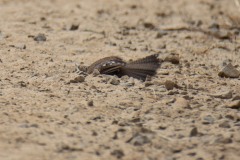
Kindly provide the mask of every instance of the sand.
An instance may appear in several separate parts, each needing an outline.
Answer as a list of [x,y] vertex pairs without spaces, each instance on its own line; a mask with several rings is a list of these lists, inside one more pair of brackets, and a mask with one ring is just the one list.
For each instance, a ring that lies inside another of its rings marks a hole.
[[[18,160],[22,159],[41,160],[104,160],[112,159],[135,160],[239,160],[240,153],[240,78],[232,78],[222,77],[218,75],[222,68],[230,62],[235,69],[240,70],[240,41],[239,37],[240,27],[240,9],[236,0],[130,0],[104,0],[100,1],[90,0],[75,1],[53,0],[0,0],[0,160]],[[138,59],[156,53],[164,61],[154,77],[149,81],[143,82],[133,78],[125,77],[120,78],[106,75],[79,75],[76,71],[76,66],[81,65],[88,66],[98,59],[109,56],[118,56],[127,61]]]

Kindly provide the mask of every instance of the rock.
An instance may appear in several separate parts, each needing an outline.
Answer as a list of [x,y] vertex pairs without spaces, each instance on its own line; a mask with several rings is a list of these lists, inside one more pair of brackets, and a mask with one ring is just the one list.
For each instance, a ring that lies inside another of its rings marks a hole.
[[209,95],[216,98],[227,99],[231,99],[232,97],[232,91],[228,90],[230,91],[224,91],[222,92],[220,91],[217,93]]
[[68,29],[71,31],[73,31],[78,30],[79,26],[79,24],[72,24],[70,28]]
[[85,81],[85,77],[83,76],[78,76],[76,77],[72,80],[70,80],[70,83],[81,83]]
[[190,132],[190,137],[193,137],[198,135],[198,131],[196,127],[192,128],[192,130]]
[[169,75],[169,71],[159,71],[158,74],[163,75]]
[[40,33],[39,35],[38,33],[38,35],[34,37],[34,40],[39,42],[42,41],[46,41],[47,39],[45,35]]
[[[160,30],[157,32],[156,39],[161,38],[166,35],[168,34],[168,32],[163,30]],[[166,48],[166,45],[165,46]]]
[[110,84],[114,85],[118,85],[120,82],[120,80],[118,78],[114,77],[112,77],[110,81]]
[[240,107],[240,100],[235,100],[225,105],[229,108],[236,109],[239,109]]
[[24,44],[17,44],[13,46],[16,48],[19,49],[26,49],[26,45]]
[[214,122],[214,118],[210,115],[205,115],[207,116],[203,116],[202,119],[202,123],[205,124],[213,124]]
[[99,70],[95,69],[94,70],[92,73],[93,76],[95,77],[99,75],[100,75],[100,74]]
[[230,59],[225,59],[225,60],[221,62],[220,67],[222,68],[226,66],[230,63],[232,63],[232,60]]
[[145,88],[146,87],[154,85],[154,83],[150,81],[145,81],[144,86],[145,84]]
[[240,72],[230,63],[227,65],[222,69],[221,70],[218,74],[220,77],[233,78],[238,78],[240,76]]
[[232,100],[240,100],[240,95],[235,95],[237,96],[234,96]]
[[94,106],[93,100],[89,100],[87,104],[89,105],[87,106]]
[[124,156],[124,152],[122,150],[118,149],[113,151],[112,150],[111,155],[112,155],[119,159],[120,159]]
[[215,140],[215,143],[221,143],[225,144],[232,143],[232,139],[230,137],[221,135],[218,135]]
[[130,140],[126,141],[129,142],[135,146],[140,146],[151,142],[151,140],[145,135],[139,134],[134,135]]
[[155,28],[154,24],[153,24],[149,22],[145,22],[144,24],[143,22],[143,26],[146,28],[150,29],[154,29]]
[[189,102],[185,99],[180,97],[178,98],[177,98],[173,105],[174,108],[179,109],[190,109],[190,107]]
[[170,80],[166,80],[164,84],[167,90],[171,90],[175,87],[177,87],[176,83],[174,83],[174,82]]
[[224,128],[231,128],[231,127],[228,121],[226,121],[222,122],[220,125],[219,123],[219,127]]
[[174,64],[179,64],[180,60],[179,55],[174,54],[170,54],[172,55],[167,55],[169,56],[165,57],[164,62],[170,62]]

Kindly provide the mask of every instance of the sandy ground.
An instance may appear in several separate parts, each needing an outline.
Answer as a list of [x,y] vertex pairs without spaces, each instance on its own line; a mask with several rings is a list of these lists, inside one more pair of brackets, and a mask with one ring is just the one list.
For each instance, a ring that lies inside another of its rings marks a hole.
[[[225,78],[217,76],[224,63],[231,62],[236,69],[240,70],[240,42],[239,38],[240,26],[240,9],[235,0],[104,0],[100,1],[94,0],[40,0],[0,0],[0,160],[18,160],[22,159],[41,160],[99,160],[115,159],[132,160],[226,160],[238,160],[240,156],[240,78]],[[180,64],[164,61],[156,76],[150,81],[144,82],[128,77],[119,78],[103,75],[98,76],[88,75],[83,82],[71,83],[77,76],[75,64],[88,65],[102,57],[109,56],[120,56],[126,61],[143,57],[159,52],[161,60],[173,54]]]

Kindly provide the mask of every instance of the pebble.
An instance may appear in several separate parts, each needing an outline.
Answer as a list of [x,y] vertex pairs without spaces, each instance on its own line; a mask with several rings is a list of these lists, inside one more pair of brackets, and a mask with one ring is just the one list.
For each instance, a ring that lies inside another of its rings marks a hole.
[[202,117],[202,123],[205,124],[213,124],[214,123],[214,119],[211,115],[207,115],[207,116]]
[[176,83],[170,80],[166,80],[164,84],[167,90],[171,90],[175,87],[177,86]]
[[194,137],[198,135],[198,131],[197,127],[196,127],[192,128],[192,130],[190,132],[190,137]]
[[220,122],[219,127],[224,128],[231,128],[231,126],[228,121],[225,121],[221,123]]
[[123,80],[122,78],[120,79],[124,81],[120,84],[123,86],[127,87],[131,87],[135,85],[135,82],[133,78],[131,77],[127,80]]
[[189,109],[190,107],[189,102],[185,99],[180,97],[176,99],[173,105],[174,108],[179,109]]
[[111,155],[112,155],[119,159],[120,159],[124,156],[124,152],[122,150],[118,149],[117,149],[113,151],[112,150]]
[[146,28],[150,29],[154,29],[155,28],[154,24],[149,22],[145,22],[144,24],[143,22],[143,26]]
[[89,105],[87,106],[94,106],[93,100],[89,100],[87,104]]
[[134,136],[128,141],[135,146],[140,146],[151,142],[151,141],[147,136],[139,134],[138,134]]
[[232,101],[226,104],[227,107],[230,108],[235,109],[239,109],[240,107],[240,100],[235,100],[233,101]]
[[234,96],[232,100],[240,100],[240,95],[235,95],[237,96]]
[[154,85],[154,83],[150,81],[147,81],[144,83],[145,87],[146,87]]
[[85,81],[85,77],[83,76],[78,76],[76,77],[72,80],[70,80],[70,83],[81,83]]
[[110,84],[115,85],[119,85],[120,81],[118,78],[114,77],[112,77],[110,81]]
[[164,62],[170,62],[174,64],[179,64],[180,60],[179,55],[174,54],[170,54],[172,55],[167,55],[169,56],[165,57]]
[[169,75],[169,71],[159,71],[158,74],[163,75]]
[[161,38],[169,33],[166,32],[168,31],[160,30],[157,32],[156,39]]
[[230,90],[226,91],[222,91],[222,92],[220,91],[217,93],[209,95],[216,98],[227,99],[231,99],[232,97],[232,91]]
[[233,78],[238,78],[240,76],[240,72],[230,63],[223,68],[221,70],[218,74],[220,77]]
[[34,37],[34,40],[39,42],[42,41],[46,41],[47,39],[45,35],[41,33],[39,34],[38,35]]
[[69,29],[71,31],[73,31],[78,30],[79,26],[78,24],[72,24]]
[[99,70],[95,69],[94,70],[92,73],[93,76],[95,77],[99,75],[100,75],[100,74]]
[[26,49],[26,45],[24,44],[17,44],[13,46],[16,48],[19,49]]
[[221,143],[225,144],[232,143],[232,139],[231,138],[227,136],[219,135],[215,140],[216,143]]

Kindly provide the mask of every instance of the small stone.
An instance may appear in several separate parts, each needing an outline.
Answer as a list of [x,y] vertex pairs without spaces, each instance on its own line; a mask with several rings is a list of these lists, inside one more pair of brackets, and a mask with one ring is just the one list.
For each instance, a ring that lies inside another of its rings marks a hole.
[[178,98],[177,98],[173,105],[174,108],[179,109],[190,109],[190,107],[189,102],[185,99],[180,97]]
[[129,143],[129,142],[135,146],[141,146],[145,144],[152,142],[151,141],[146,135],[138,134],[134,134],[136,135],[132,135],[134,136],[130,138],[127,142]]
[[224,143],[225,144],[232,143],[232,139],[229,137],[221,135],[219,135],[215,140],[216,143]]
[[224,121],[223,123],[219,124],[219,127],[224,128],[231,128],[231,126],[228,121]]
[[230,63],[224,67],[218,74],[220,77],[233,78],[238,78],[240,76],[240,72]]
[[159,71],[158,74],[163,75],[169,75],[169,71]]
[[170,62],[174,64],[179,64],[180,60],[179,55],[174,54],[170,54],[172,55],[167,55],[169,56],[165,57],[164,62]]
[[[168,31],[160,30],[159,30],[156,36],[156,39],[161,38],[169,33],[166,32]],[[165,44],[165,46],[166,46],[166,45]]]
[[83,76],[78,76],[76,77],[72,80],[70,80],[70,83],[81,83],[85,81],[85,77]]
[[92,73],[93,76],[95,77],[99,75],[100,75],[100,74],[99,70],[95,69],[94,70]]
[[220,65],[221,67],[222,68],[226,66],[230,63],[232,63],[232,60],[230,59],[224,59],[226,60],[222,61]]
[[235,100],[225,105],[229,108],[236,109],[239,109],[240,107],[240,100]]
[[120,82],[120,80],[118,78],[114,77],[112,77],[110,81],[110,84],[114,85],[118,85]]
[[17,44],[13,46],[16,48],[19,49],[26,49],[26,45],[24,44]]
[[82,65],[77,65],[76,63],[76,70],[80,72],[87,72],[87,68],[89,67]]
[[228,90],[230,91],[222,91],[222,92],[220,91],[217,93],[209,95],[216,98],[227,99],[231,99],[232,97],[232,91]]
[[145,88],[146,87],[154,85],[154,83],[150,81],[145,81],[144,86],[145,84]]
[[112,155],[119,159],[120,159],[124,156],[124,152],[122,150],[118,149],[113,151],[112,150],[111,155]]
[[196,127],[192,128],[192,130],[190,132],[190,137],[193,137],[198,135],[198,131]]
[[205,124],[213,124],[214,122],[214,118],[210,115],[206,115],[208,116],[204,116],[202,119],[202,123]]
[[89,100],[87,104],[89,105],[87,106],[92,106],[90,107],[94,106],[93,100]]
[[34,40],[39,42],[42,41],[46,41],[47,39],[45,35],[40,33],[39,35],[38,33],[38,35],[34,37]]
[[68,29],[71,31],[73,31],[78,30],[79,26],[79,24],[72,24],[70,28]]
[[175,87],[177,86],[174,82],[170,80],[166,80],[164,84],[167,90],[171,90]]
[[240,95],[235,95],[237,96],[234,96],[232,100],[240,100]]
[[143,25],[144,27],[150,29],[154,29],[156,27],[151,23],[149,22],[145,22]]

